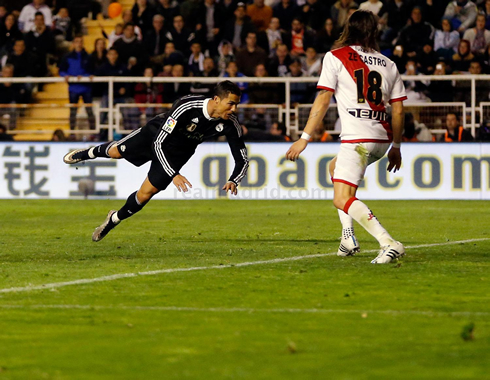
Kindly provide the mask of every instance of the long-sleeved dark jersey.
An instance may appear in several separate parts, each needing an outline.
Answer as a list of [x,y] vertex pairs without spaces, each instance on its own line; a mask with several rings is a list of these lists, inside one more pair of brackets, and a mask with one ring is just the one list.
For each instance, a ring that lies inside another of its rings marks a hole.
[[154,151],[167,174],[172,177],[178,174],[178,170],[172,164],[172,155],[191,157],[200,143],[217,136],[225,135],[235,161],[235,168],[228,180],[238,184],[244,177],[247,171],[249,163],[245,146],[242,135],[242,129],[235,115],[231,115],[229,120],[211,118],[207,111],[207,104],[212,99],[201,96],[188,95],[177,100],[169,111],[159,115],[153,119],[161,119],[161,127],[154,139]]

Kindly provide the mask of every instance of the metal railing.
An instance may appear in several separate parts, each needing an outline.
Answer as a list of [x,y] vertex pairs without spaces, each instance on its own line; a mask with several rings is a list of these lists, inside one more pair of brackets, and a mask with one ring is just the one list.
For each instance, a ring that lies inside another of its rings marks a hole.
[[[297,133],[304,127],[304,114],[309,112],[310,104],[303,104],[293,107],[291,101],[291,85],[295,83],[317,83],[318,77],[301,77],[297,78],[287,77],[275,78],[271,77],[259,78],[252,77],[224,78],[184,77],[180,78],[158,77],[70,77],[68,83],[106,83],[107,87],[108,107],[101,107],[94,103],[96,122],[95,129],[77,129],[69,132],[75,134],[93,134],[98,133],[102,130],[107,130],[107,136],[110,140],[114,138],[114,133],[128,133],[127,129],[119,127],[123,117],[122,110],[128,107],[139,107],[146,108],[151,107],[168,108],[168,105],[158,104],[136,104],[130,103],[114,104],[115,97],[114,88],[115,83],[191,83],[214,84],[224,79],[239,83],[272,83],[284,85],[284,105],[271,104],[251,105],[242,104],[239,108],[248,109],[252,108],[259,109],[264,108],[277,109],[278,122],[283,120],[291,134]],[[477,108],[476,89],[476,81],[490,81],[490,76],[484,75],[435,75],[431,76],[417,75],[415,76],[401,76],[404,81],[471,81],[471,101],[469,107],[464,103],[423,103],[413,104],[405,103],[407,110],[412,109],[419,115],[425,113],[429,119],[435,114],[430,109],[442,108],[442,116],[446,109],[456,109],[461,108],[462,115],[466,115],[468,109],[469,123],[466,123],[466,117],[462,118],[464,125],[470,128],[474,136],[476,124],[476,112],[483,114],[487,103],[483,103]],[[65,78],[59,77],[51,78],[0,78],[0,83],[27,83],[31,84],[46,83],[60,83],[65,82]],[[14,108],[27,109],[39,107],[54,108],[58,107],[61,109],[75,107],[80,108],[86,106],[82,104],[77,105],[63,104],[27,104],[17,105],[9,104],[1,107],[6,108]],[[440,133],[443,129],[438,127],[436,122],[428,121],[435,133]],[[101,122],[101,116],[104,112],[109,115],[104,122]],[[332,121],[334,116],[327,116],[328,126]],[[335,105],[332,105],[330,115],[334,114]],[[20,130],[14,130],[16,134],[27,133]],[[42,133],[41,130],[34,133]],[[32,129],[29,133],[33,133]]]

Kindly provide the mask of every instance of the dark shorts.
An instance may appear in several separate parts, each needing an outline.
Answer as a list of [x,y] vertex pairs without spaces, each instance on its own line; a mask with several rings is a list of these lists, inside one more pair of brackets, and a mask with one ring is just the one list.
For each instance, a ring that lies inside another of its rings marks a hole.
[[190,158],[194,151],[184,151],[180,149],[172,149],[168,146],[161,148],[155,143],[155,139],[161,131],[161,120],[157,120],[153,119],[143,127],[134,131],[116,143],[117,148],[122,157],[134,165],[138,167],[151,160],[151,165],[148,174],[148,178],[151,184],[160,191],[166,189],[172,180],[182,167]]

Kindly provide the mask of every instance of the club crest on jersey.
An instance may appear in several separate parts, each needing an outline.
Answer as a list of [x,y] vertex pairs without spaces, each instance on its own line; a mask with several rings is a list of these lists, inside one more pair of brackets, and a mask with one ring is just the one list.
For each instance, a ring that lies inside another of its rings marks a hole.
[[224,127],[224,125],[225,124],[221,123],[219,124],[215,127],[216,131],[220,132],[223,131]]
[[[187,125],[186,129],[188,130],[186,131],[192,132],[197,128],[197,124],[193,123],[192,123],[188,125]],[[192,121],[194,121],[193,119]]]
[[170,134],[173,130],[175,127],[178,121],[170,117],[168,117],[165,123],[162,128],[164,131]]

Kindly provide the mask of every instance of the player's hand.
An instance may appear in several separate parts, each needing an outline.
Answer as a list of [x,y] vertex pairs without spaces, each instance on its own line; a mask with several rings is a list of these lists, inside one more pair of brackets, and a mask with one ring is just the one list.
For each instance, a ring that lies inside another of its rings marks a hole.
[[394,169],[393,171],[394,173],[398,170],[400,169],[402,161],[401,153],[400,148],[396,148],[392,147],[388,153],[388,157],[389,163],[387,169],[387,171],[391,172],[393,168]]
[[190,190],[188,189],[193,187],[192,186],[190,182],[183,176],[179,174],[173,178],[173,182],[174,184],[177,188],[179,192],[186,192]]
[[299,158],[300,153],[305,149],[308,143],[305,139],[300,139],[293,144],[289,149],[286,154],[286,157],[288,160],[295,161]]
[[237,187],[237,185],[233,182],[229,181],[223,186],[222,190],[225,190],[226,192],[230,191],[232,193],[230,194],[237,195],[238,190]]

